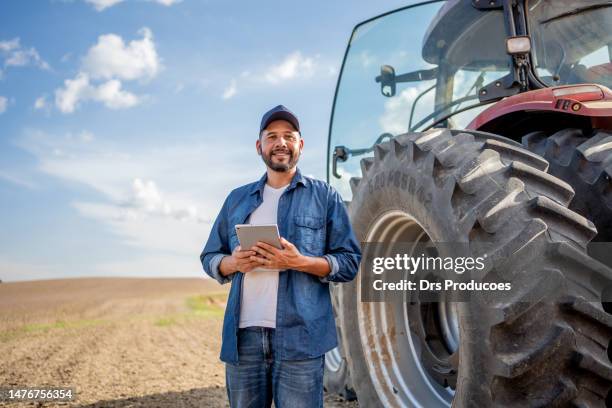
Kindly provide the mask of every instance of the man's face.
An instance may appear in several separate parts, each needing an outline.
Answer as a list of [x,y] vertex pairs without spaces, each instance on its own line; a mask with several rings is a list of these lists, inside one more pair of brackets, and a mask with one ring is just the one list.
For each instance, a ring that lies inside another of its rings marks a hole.
[[258,152],[267,166],[274,171],[285,172],[290,170],[295,167],[299,159],[303,146],[303,141],[299,134],[288,121],[281,120],[277,120],[270,123],[260,136],[260,138],[256,143],[256,147]]

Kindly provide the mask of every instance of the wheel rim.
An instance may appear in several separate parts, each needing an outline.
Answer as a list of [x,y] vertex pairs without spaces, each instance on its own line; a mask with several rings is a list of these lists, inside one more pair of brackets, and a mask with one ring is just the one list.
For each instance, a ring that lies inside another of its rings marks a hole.
[[439,309],[441,332],[444,340],[448,348],[453,351],[459,350],[459,323],[457,305],[455,302],[441,302],[437,305]]
[[[359,334],[370,376],[383,406],[406,406],[415,407],[450,406],[454,395],[454,390],[433,377],[428,367],[423,364],[420,357],[429,347],[410,330],[410,316],[415,321],[414,312],[409,312],[407,305],[411,302],[404,291],[404,296],[396,300],[381,302],[358,302],[357,306]],[[421,225],[412,217],[402,211],[392,211],[384,214],[375,220],[367,235],[366,242],[431,242],[429,235]],[[438,316],[440,337],[444,339],[445,346],[450,354],[457,351],[459,343],[458,314],[454,303],[440,302],[434,309]],[[357,279],[357,294],[361,297],[361,281]]]
[[334,372],[336,372],[340,370],[342,359],[339,346],[327,352],[325,358],[325,365],[327,370]]

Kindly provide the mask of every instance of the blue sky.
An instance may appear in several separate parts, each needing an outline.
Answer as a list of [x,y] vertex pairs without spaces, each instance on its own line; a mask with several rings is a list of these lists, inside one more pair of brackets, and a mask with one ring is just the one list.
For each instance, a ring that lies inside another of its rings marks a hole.
[[203,276],[198,257],[224,196],[235,187],[259,178],[264,168],[254,149],[259,120],[264,111],[280,102],[294,110],[301,119],[305,148],[300,165],[304,173],[324,179],[327,132],[334,89],[344,51],[353,26],[364,19],[406,5],[411,1],[256,2],[144,0],[40,1],[32,2],[0,1],[0,225],[0,279],[6,281],[85,276]]

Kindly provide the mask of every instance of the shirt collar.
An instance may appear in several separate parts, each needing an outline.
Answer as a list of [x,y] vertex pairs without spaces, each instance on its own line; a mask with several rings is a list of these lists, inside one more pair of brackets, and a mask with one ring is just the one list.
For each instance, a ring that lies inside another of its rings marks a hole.
[[[296,172],[293,177],[287,189],[287,190],[291,190],[297,186],[297,184],[301,184],[305,187],[309,186],[308,185],[308,179],[303,176],[299,168],[296,168]],[[259,192],[261,198],[263,196],[263,192],[267,179],[267,172],[262,176],[257,183],[254,184],[251,190],[250,194],[254,194]]]

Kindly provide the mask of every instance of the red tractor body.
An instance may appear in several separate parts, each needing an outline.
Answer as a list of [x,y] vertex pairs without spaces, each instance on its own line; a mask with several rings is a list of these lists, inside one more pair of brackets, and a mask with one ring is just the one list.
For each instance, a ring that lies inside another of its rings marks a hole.
[[479,114],[467,125],[467,129],[479,130],[504,134],[503,125],[510,120],[515,120],[539,112],[545,112],[575,116],[577,120],[588,119],[593,128],[612,130],[612,91],[604,86],[596,84],[579,84],[539,89],[507,97],[491,106]]

